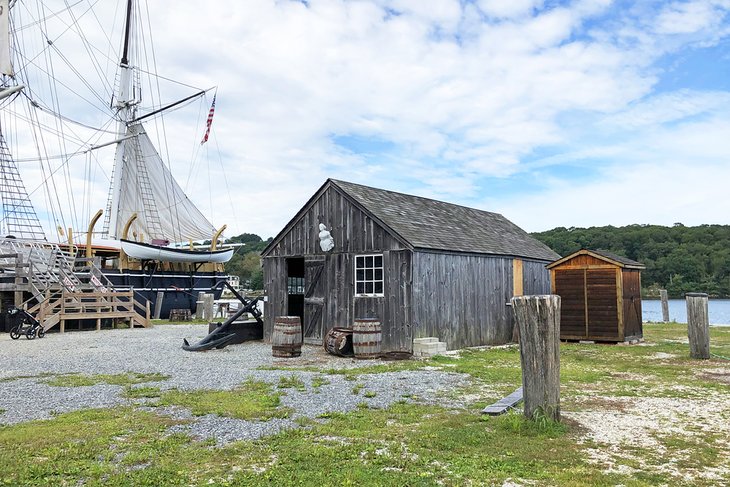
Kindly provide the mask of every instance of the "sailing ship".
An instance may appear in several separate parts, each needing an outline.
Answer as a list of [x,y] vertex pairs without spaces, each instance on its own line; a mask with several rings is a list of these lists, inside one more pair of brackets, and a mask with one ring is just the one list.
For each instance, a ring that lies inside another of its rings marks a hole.
[[[84,284],[98,290],[133,289],[137,298],[150,303],[160,317],[167,317],[171,309],[194,309],[200,292],[207,291],[228,277],[222,265],[230,259],[234,249],[221,249],[218,242],[225,227],[217,228],[199,210],[173,176],[170,165],[158,151],[146,124],[153,123],[158,144],[167,145],[163,121],[166,114],[202,100],[210,90],[198,89],[176,101],[143,104],[143,87],[158,89],[163,78],[155,75],[153,68],[142,66],[144,60],[155,59],[143,42],[151,39],[140,28],[149,22],[141,14],[150,10],[135,0],[122,1],[122,40],[112,82],[105,78],[113,46],[104,51],[97,43],[112,37],[107,31],[91,40],[85,20],[98,25],[100,16],[88,14],[99,2],[58,3],[58,11],[39,1],[37,6],[17,0],[0,0],[0,191],[3,213],[0,222],[3,237],[0,241],[0,288],[16,306],[34,298],[41,301],[45,286],[72,290]],[[43,181],[31,193],[44,195],[47,205],[42,215],[52,222],[44,228],[29,195],[18,161],[39,163],[31,177]],[[23,292],[18,292],[18,261],[7,258],[15,253],[44,277],[29,285],[30,278],[25,274]],[[93,99],[112,102],[100,104],[102,116],[78,110],[79,120],[63,111],[68,106],[75,108]],[[100,192],[90,184],[98,182],[100,172],[109,182],[105,208],[89,215]],[[91,73],[82,72],[78,62],[62,52],[62,44],[86,53],[83,59],[89,62]],[[84,227],[85,233],[68,225],[63,209],[70,206],[76,225]],[[193,241],[210,240],[209,250],[194,250]],[[35,148],[35,155],[16,159],[13,154]],[[58,236],[47,236],[47,228],[52,225]],[[79,224],[79,214],[87,216],[88,225]],[[12,130],[19,127],[23,136],[10,136]],[[72,207],[83,199],[81,212]],[[58,147],[58,154],[50,153],[50,146]],[[104,168],[103,163],[112,161],[112,169]],[[65,270],[55,268],[64,262],[68,264]],[[104,215],[102,229],[96,226]],[[78,174],[81,164],[85,180]],[[100,81],[100,90],[92,81]]]

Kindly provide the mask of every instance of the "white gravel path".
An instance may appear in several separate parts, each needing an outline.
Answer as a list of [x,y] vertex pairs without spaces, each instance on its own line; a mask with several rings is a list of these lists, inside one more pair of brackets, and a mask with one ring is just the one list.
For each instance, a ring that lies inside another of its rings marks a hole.
[[[300,358],[284,359],[271,357],[271,346],[262,342],[249,342],[207,352],[186,352],[181,349],[183,337],[193,342],[205,336],[208,327],[204,325],[158,325],[153,328],[51,333],[44,338],[30,341],[23,338],[13,342],[7,334],[0,334],[0,424],[11,424],[50,417],[54,414],[84,408],[109,407],[120,404],[139,403],[122,397],[123,387],[105,384],[79,387],[56,387],[43,384],[41,374],[81,373],[85,374],[160,373],[169,376],[168,380],[143,385],[185,390],[204,389],[231,389],[250,378],[277,385],[281,377],[298,376],[306,385],[306,390],[282,389],[282,406],[293,408],[291,418],[266,421],[244,421],[211,415],[192,419],[192,423],[181,428],[200,438],[215,438],[219,444],[240,439],[249,439],[297,426],[295,420],[299,417],[315,418],[323,413],[352,411],[362,402],[376,408],[383,408],[403,399],[445,404],[444,393],[471,381],[467,375],[435,370],[425,370],[370,374],[349,381],[342,375],[325,375],[321,372],[258,369],[284,364],[299,366],[316,366],[323,371],[329,368],[362,367],[382,362],[328,356],[321,347],[304,345]],[[177,417],[190,417],[189,412],[175,408],[162,412]],[[329,383],[316,388],[312,387],[312,378],[324,376]],[[352,393],[356,384],[363,384],[359,394]],[[456,408],[462,404],[451,402]]]

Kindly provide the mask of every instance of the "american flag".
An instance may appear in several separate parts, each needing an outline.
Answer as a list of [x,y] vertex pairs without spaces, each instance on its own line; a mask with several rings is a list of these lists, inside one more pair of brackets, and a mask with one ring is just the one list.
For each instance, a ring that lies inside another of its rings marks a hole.
[[216,95],[215,94],[208,114],[206,125],[206,130],[201,142],[201,145],[208,141],[208,139],[212,123],[215,110]]

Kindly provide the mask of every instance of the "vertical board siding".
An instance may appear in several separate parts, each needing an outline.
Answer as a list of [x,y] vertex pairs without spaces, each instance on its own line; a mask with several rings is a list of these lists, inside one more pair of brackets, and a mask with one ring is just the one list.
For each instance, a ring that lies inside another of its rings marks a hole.
[[286,259],[264,259],[265,293],[267,300],[264,304],[264,341],[270,341],[275,317],[282,316],[287,314],[287,285],[286,274],[287,272]]
[[339,190],[329,186],[309,207],[268,252],[266,257],[321,255],[326,254],[320,248],[318,235],[320,223],[324,223],[335,241],[335,247],[332,252],[369,252],[387,250],[400,250],[404,248],[403,244],[351,202]]
[[557,268],[554,270],[555,284],[555,293],[561,297],[561,317],[560,330],[561,338],[587,338],[585,297],[585,270],[581,269],[561,269]]
[[[411,341],[404,343],[411,327],[410,308],[410,282],[403,286],[397,281],[399,275],[410,279],[410,251],[404,250],[405,246],[334,187],[328,187],[308,207],[269,251],[264,259],[265,286],[267,297],[264,336],[265,340],[270,341],[274,317],[286,314],[287,306],[287,257],[325,258],[325,263],[317,288],[317,294],[324,299],[319,326],[323,334],[331,327],[351,327],[355,318],[373,316],[380,318],[384,328],[389,332],[383,344],[399,350],[411,350]],[[395,250],[396,260],[390,259],[391,264],[385,271],[384,293],[390,298],[354,298],[354,255],[370,253],[383,253],[385,262],[389,262],[387,255],[389,250]],[[319,243],[319,223],[324,223],[334,239],[335,247],[331,252],[322,252]]]
[[546,267],[546,263],[537,261],[523,260],[522,268],[523,276],[523,295],[536,295],[551,294],[550,274]]
[[413,309],[414,337],[434,336],[447,343],[449,349],[488,344],[506,344],[512,337],[512,321],[511,314],[506,304],[512,296],[513,279],[512,258],[458,254],[440,254],[428,252],[413,252]]
[[619,317],[617,305],[617,294],[616,269],[588,269],[586,276],[588,316],[588,337],[614,339],[619,338]]
[[635,270],[623,269],[623,299],[624,321],[624,338],[635,337],[639,338],[643,336],[641,292],[640,271]]
[[[264,338],[270,342],[274,318],[287,313],[287,270],[286,261],[287,257],[324,258],[324,265],[315,298],[321,297],[321,332],[336,326],[351,327],[355,318],[375,316],[382,322],[382,351],[411,350],[413,337],[436,336],[451,349],[488,344],[502,344],[511,341],[513,328],[512,312],[507,305],[515,287],[512,257],[414,251],[370,217],[335,187],[327,186],[302,210],[268,250],[263,260],[267,296]],[[384,297],[354,297],[354,255],[382,252],[384,267]],[[550,292],[549,274],[544,262],[523,260],[522,288],[525,294],[546,294]],[[320,249],[318,235],[320,222],[326,225],[335,242],[334,250],[325,253]]]

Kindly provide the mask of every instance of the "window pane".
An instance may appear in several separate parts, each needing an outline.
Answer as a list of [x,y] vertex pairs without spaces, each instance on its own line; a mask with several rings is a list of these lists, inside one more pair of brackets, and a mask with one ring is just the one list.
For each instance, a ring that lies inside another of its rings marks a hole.
[[360,282],[358,282],[356,286],[356,293],[359,294],[363,294],[365,291],[365,287],[364,283]]
[[356,257],[356,268],[363,268],[364,266],[365,258],[361,256],[357,256],[359,257]]
[[372,256],[367,256],[366,259],[366,266],[367,268],[371,268],[375,265],[373,263],[374,261],[374,257]]
[[382,294],[383,292],[383,283],[381,282],[375,282],[374,285],[374,289],[376,294]]
[[366,282],[365,285],[365,293],[368,294],[372,294],[373,292],[373,283],[371,282]]
[[365,271],[360,269],[359,268],[356,272],[356,280],[359,281],[363,281],[365,278]]
[[375,269],[374,272],[374,279],[380,281],[384,280],[383,279],[383,270],[381,269]]
[[365,279],[370,281],[373,280],[374,272],[372,269],[367,269],[365,272]]
[[381,267],[383,266],[382,261],[382,256],[375,256],[374,259],[374,266],[377,267]]

